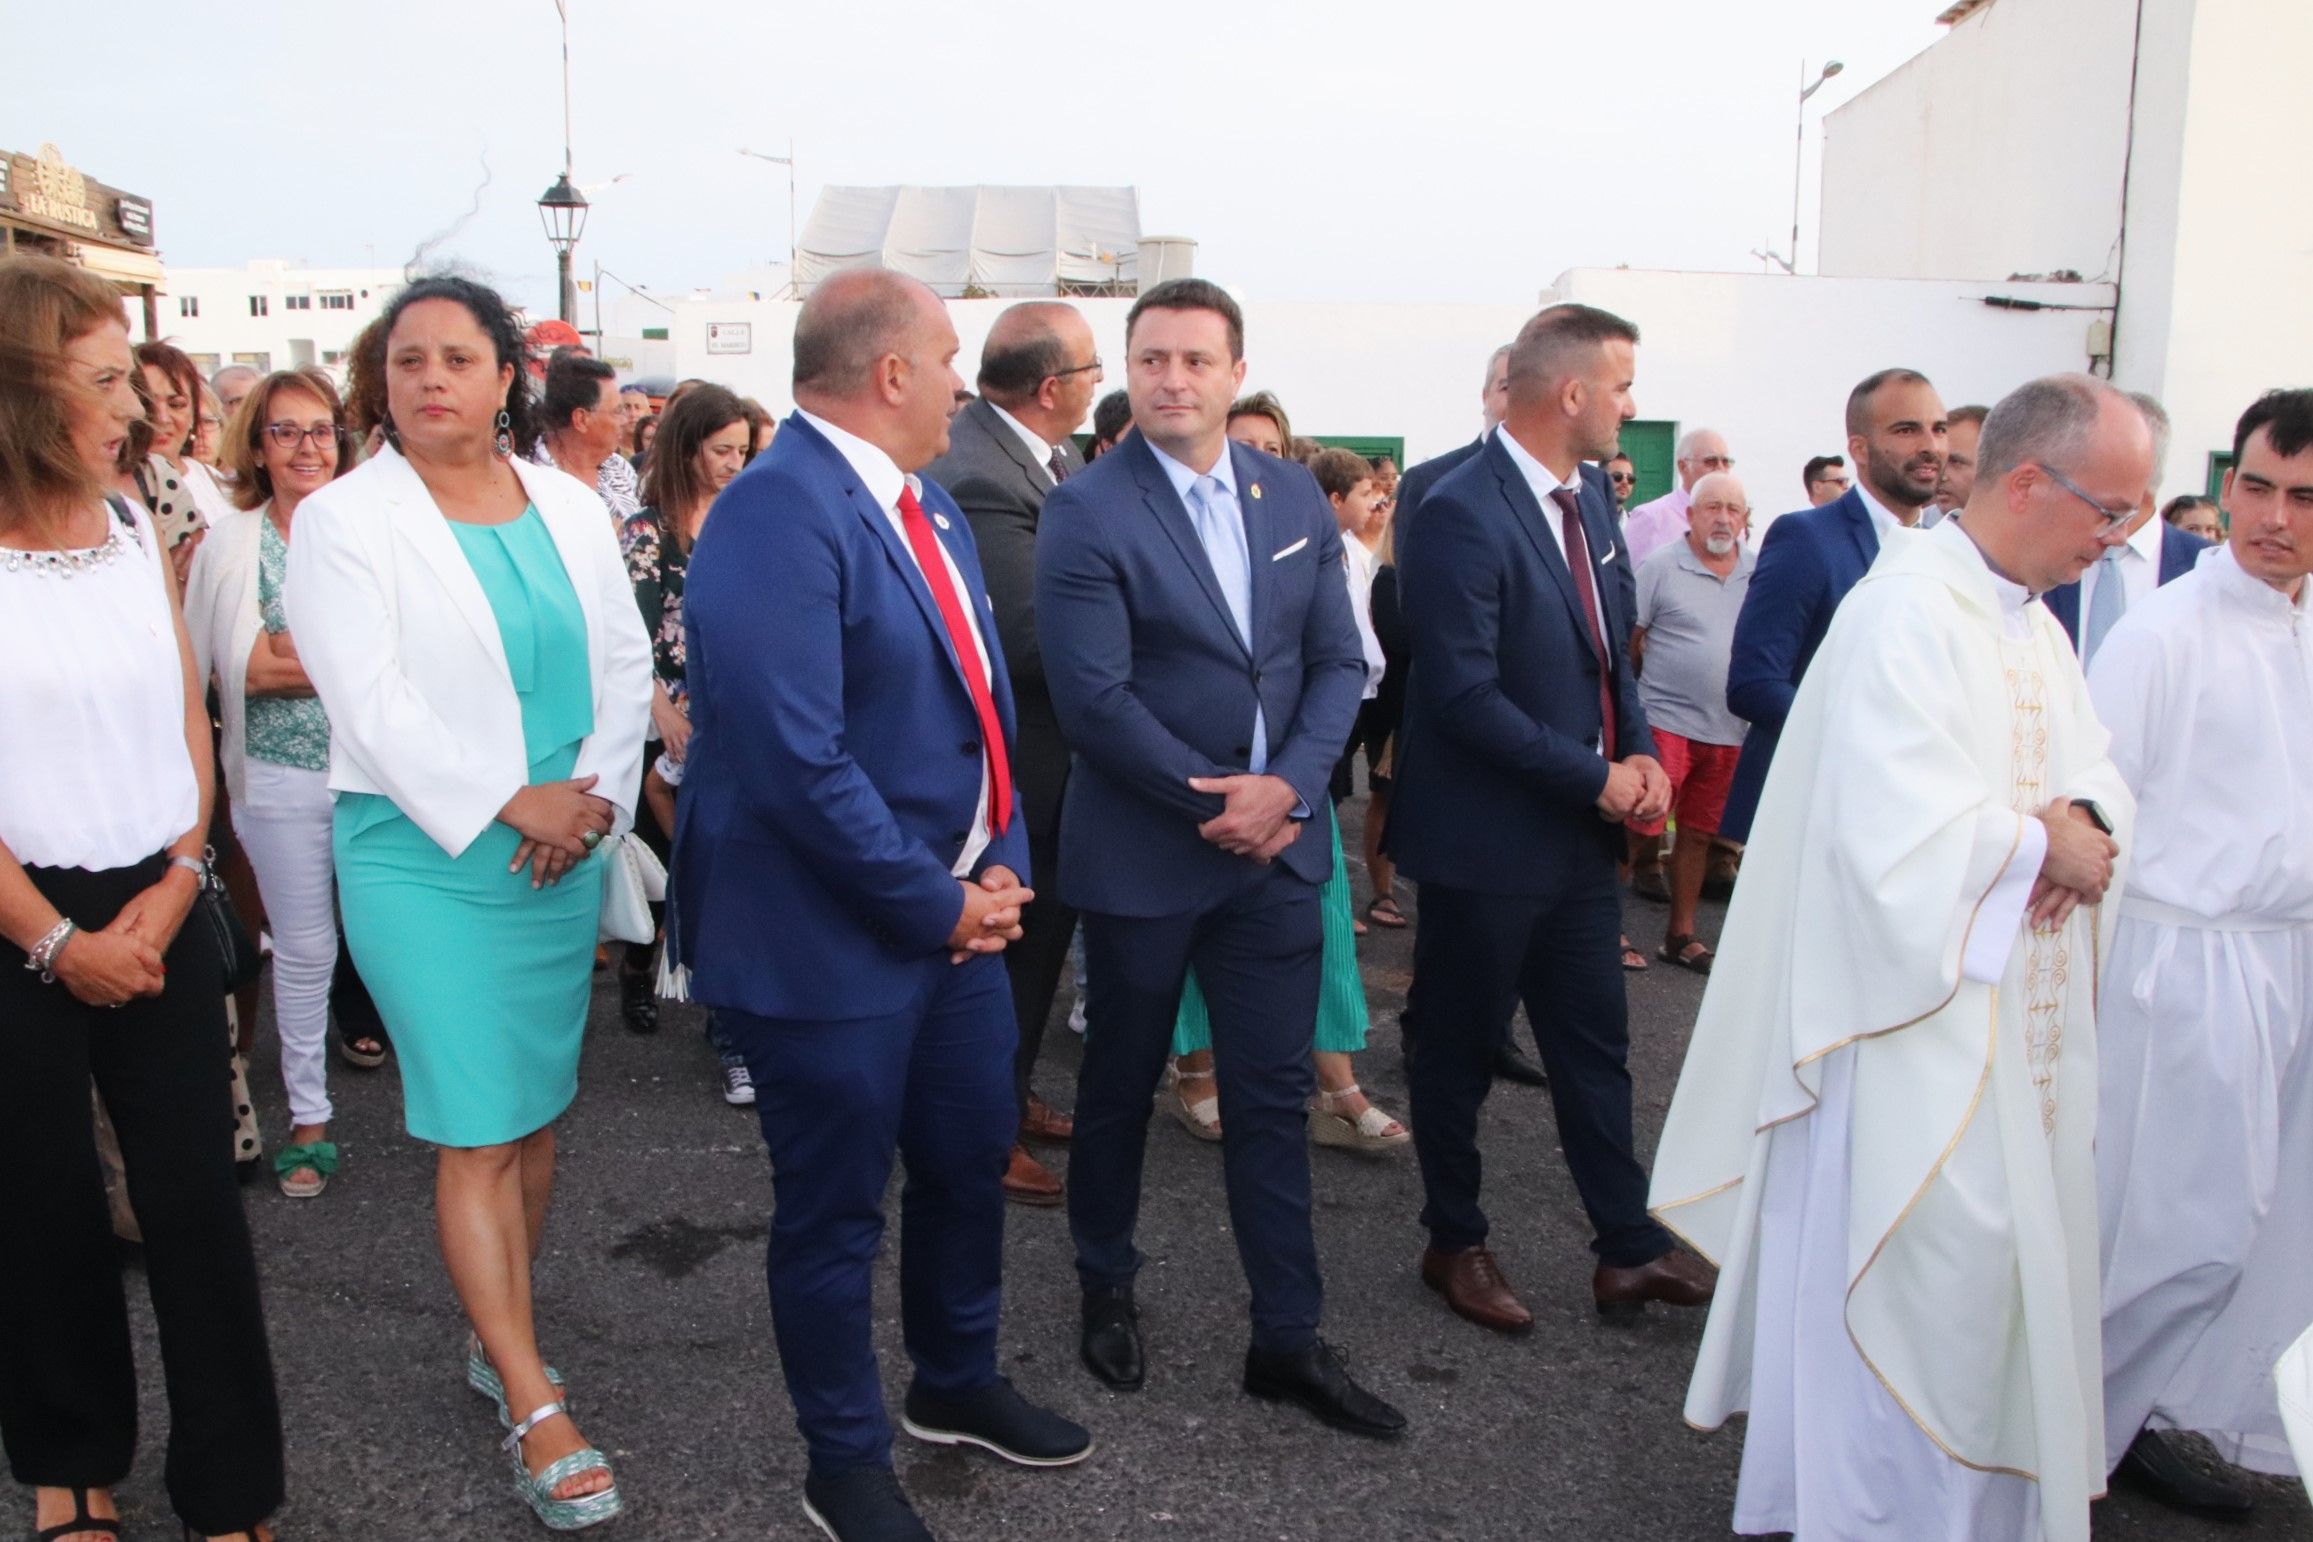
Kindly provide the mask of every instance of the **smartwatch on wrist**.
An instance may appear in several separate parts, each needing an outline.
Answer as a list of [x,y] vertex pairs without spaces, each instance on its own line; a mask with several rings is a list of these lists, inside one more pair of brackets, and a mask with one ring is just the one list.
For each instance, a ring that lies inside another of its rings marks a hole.
[[2091,799],[2077,798],[2070,801],[2069,807],[2083,812],[2091,823],[2102,833],[2108,837],[2114,836],[2114,827],[2099,806]]

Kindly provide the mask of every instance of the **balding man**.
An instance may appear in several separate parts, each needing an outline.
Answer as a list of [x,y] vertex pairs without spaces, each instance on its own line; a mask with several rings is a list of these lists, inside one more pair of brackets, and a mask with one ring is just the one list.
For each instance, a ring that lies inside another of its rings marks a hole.
[[724,492],[695,557],[686,599],[693,734],[675,840],[680,957],[753,1074],[776,1194],[767,1266],[775,1337],[810,1459],[804,1508],[831,1538],[928,1539],[891,1472],[890,1439],[873,1342],[872,1271],[895,1150],[904,1161],[901,1325],[915,1374],[906,1399],[907,1432],[937,1445],[972,1444],[1024,1465],[1063,1465],[1089,1453],[1084,1430],[1025,1401],[997,1371],[1005,1165],[1017,1122],[1011,1069],[1016,1029],[1000,951],[1019,935],[1030,858],[1010,774],[1011,689],[970,530],[957,506],[917,472],[948,446],[958,341],[941,302],[925,285],[882,269],[851,269],[821,283],[803,305],[794,338],[794,413],[768,449]]
[[[972,528],[1011,679],[1017,722],[1013,763],[1034,871],[1047,876],[1057,872],[1060,811],[1070,755],[1056,722],[1036,634],[1033,586],[1037,527],[1047,493],[1084,466],[1071,436],[1085,423],[1104,373],[1089,326],[1072,306],[1037,300],[1010,307],[998,317],[984,344],[975,398],[952,420],[949,449],[923,471],[956,498]],[[1030,1081],[1077,917],[1046,877],[1044,895],[1023,917],[1023,937],[1004,954],[1013,994],[1019,1037],[1014,1073],[1021,1118],[1005,1179],[1005,1195],[1015,1203],[1057,1207],[1064,1197],[1061,1183],[1027,1151],[1025,1143],[1067,1145],[1073,1122],[1034,1094]]]
[[[2043,600],[2080,653],[2083,670],[2091,665],[2106,636],[2132,606],[2140,607],[2158,589],[2190,573],[2212,543],[2155,517],[2157,490],[2163,478],[2172,429],[2165,407],[2149,394],[2131,393],[2131,399],[2145,416],[2155,445],[2155,474],[2150,488],[2123,541],[2107,547],[2088,578],[2050,590]],[[2083,590],[2089,590],[2085,629],[2082,625]]]
[[1645,1214],[1646,1173],[1635,1152],[1616,868],[1626,819],[1659,819],[1670,799],[1626,651],[1631,619],[1608,564],[1616,544],[1613,505],[1587,463],[1611,455],[1630,416],[1637,328],[1600,309],[1567,304],[1543,310],[1523,328],[1510,356],[1509,414],[1485,448],[1429,493],[1420,537],[1400,555],[1400,581],[1412,664],[1389,838],[1400,869],[1422,886],[1414,972],[1422,1007],[1410,1024],[1412,1120],[1425,1189],[1423,1279],[1460,1316],[1501,1332],[1524,1332],[1533,1320],[1488,1251],[1477,1136],[1504,1022],[1522,999],[1550,1080],[1558,1137],[1594,1233],[1593,1299],[1602,1315],[1635,1315],[1649,1300],[1691,1305],[1710,1299],[1710,1272]]
[[1624,522],[1624,535],[1632,564],[1642,566],[1655,552],[1683,538],[1688,530],[1688,514],[1695,486],[1705,475],[1730,472],[1736,464],[1723,435],[1713,429],[1703,428],[1690,431],[1678,442],[1676,464],[1678,483],[1669,493],[1629,511]]
[[[1741,539],[1748,512],[1742,484],[1730,473],[1710,473],[1694,483],[1684,538],[1657,551],[1639,567],[1633,655],[1640,669],[1639,692],[1665,773],[1670,778],[1677,831],[1668,866],[1669,920],[1659,959],[1698,973],[1709,974],[1714,951],[1696,937],[1697,909],[1746,725],[1726,707],[1726,679],[1735,625],[1749,586],[1754,558]],[[1662,835],[1664,820],[1633,821],[1633,833],[1650,838]]]

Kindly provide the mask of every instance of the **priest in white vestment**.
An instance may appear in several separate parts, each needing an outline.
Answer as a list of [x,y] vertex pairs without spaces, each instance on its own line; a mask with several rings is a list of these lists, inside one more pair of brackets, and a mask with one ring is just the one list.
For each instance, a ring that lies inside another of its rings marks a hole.
[[2205,1433],[2228,1461],[2265,1473],[2295,1473],[2271,1378],[2277,1358],[2313,1321],[2313,625],[2306,573],[2313,568],[2313,391],[2272,392],[2244,415],[2224,495],[2230,541],[2130,613],[2109,635],[2091,667],[2091,699],[2112,735],[2112,758],[2140,801],[2128,888],[2101,981],[2098,1171],[2103,1253],[2106,1455],[2116,1477],[2184,1510],[2239,1517],[2251,1507],[2247,1489],[2184,1464],[2158,1432],[2174,1428]]
[[1713,973],[1655,1162],[1652,1209],[1722,1271],[1685,1408],[1706,1430],[1750,1412],[1733,1522],[1740,1533],[1794,1532],[1801,1542],[1900,1537],[1905,1542],[2085,1541],[2104,1471],[2093,1144],[2096,1103],[2095,978],[2113,916],[2103,905],[2133,813],[2066,636],[2034,595],[2079,576],[2133,515],[2151,477],[2152,437],[2138,409],[2100,381],[2065,375],[2029,383],[1997,405],[1982,428],[1977,485],[1958,522],[1886,536],[1879,560],[1843,603],[1803,682],[1764,793],[1720,949],[1746,966]]

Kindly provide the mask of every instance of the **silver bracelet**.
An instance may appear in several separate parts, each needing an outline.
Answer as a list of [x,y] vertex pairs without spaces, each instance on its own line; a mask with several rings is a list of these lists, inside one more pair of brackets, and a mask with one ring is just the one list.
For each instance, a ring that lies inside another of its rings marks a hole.
[[172,855],[169,859],[169,865],[173,868],[181,868],[192,873],[198,885],[206,887],[210,874],[213,855],[204,848],[204,857],[199,858],[181,855]]
[[43,983],[55,983],[54,965],[65,944],[78,929],[76,923],[69,918],[63,918],[28,950],[25,967],[38,973]]

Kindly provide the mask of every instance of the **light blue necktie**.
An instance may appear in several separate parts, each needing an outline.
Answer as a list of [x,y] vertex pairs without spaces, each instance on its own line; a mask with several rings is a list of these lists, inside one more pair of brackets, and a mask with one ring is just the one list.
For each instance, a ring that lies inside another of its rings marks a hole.
[[2082,667],[2090,662],[2112,628],[2126,611],[2126,598],[2124,576],[2118,562],[2124,547],[2115,545],[2105,549],[2096,567],[2096,578],[2083,628]]
[[[1192,483],[1188,504],[1192,521],[1240,637],[1250,652],[1253,645],[1250,623],[1250,559],[1243,519],[1233,493],[1216,477],[1205,474]],[[1264,714],[1257,701],[1248,768],[1256,775],[1265,772],[1268,757]]]

